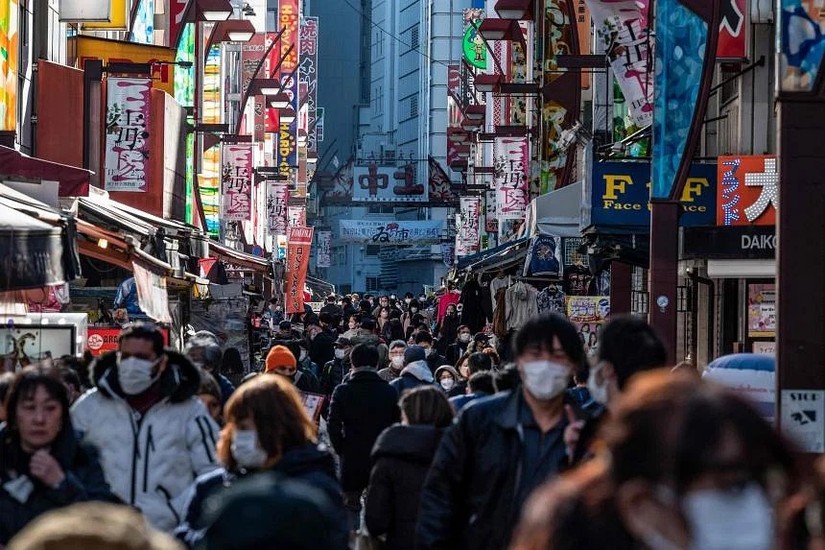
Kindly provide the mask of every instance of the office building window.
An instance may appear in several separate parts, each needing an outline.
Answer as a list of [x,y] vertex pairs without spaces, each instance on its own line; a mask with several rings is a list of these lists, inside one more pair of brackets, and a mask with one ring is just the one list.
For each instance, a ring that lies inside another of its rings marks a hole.
[[366,289],[364,290],[367,292],[375,292],[379,290],[379,277],[366,277],[365,280]]
[[420,42],[419,30],[419,26],[417,25],[410,29],[410,45],[411,49],[418,49]]
[[410,113],[409,117],[414,117],[418,116],[419,112],[418,98],[418,94],[414,94],[416,95],[411,96],[409,101]]

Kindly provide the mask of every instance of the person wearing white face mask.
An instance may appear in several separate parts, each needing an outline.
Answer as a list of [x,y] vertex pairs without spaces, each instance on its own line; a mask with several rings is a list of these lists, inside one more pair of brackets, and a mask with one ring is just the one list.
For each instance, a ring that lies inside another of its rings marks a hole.
[[260,376],[240,386],[226,405],[226,423],[217,446],[218,457],[225,467],[199,478],[190,491],[182,523],[174,533],[191,547],[202,540],[207,526],[204,517],[204,504],[206,500],[231,486],[240,478],[265,471],[274,472],[281,476],[302,481],[324,493],[334,506],[334,536],[340,545],[336,548],[346,548],[348,533],[340,486],[336,478],[333,458],[327,450],[318,446],[315,425],[305,412],[299,394],[284,376]]
[[613,550],[768,550],[804,547],[780,545],[780,528],[785,517],[776,511],[797,498],[792,494],[799,486],[800,474],[793,447],[783,440],[752,406],[733,393],[685,374],[672,374],[662,369],[638,375],[631,381],[622,398],[614,404],[603,428],[604,439],[596,457],[569,475],[536,491],[528,502],[511,549],[528,550],[539,548],[609,548]]
[[379,370],[377,375],[389,383],[399,377],[404,367],[404,355],[408,345],[402,340],[395,340],[390,343],[388,356],[389,360],[389,365],[385,368]]
[[200,384],[200,372],[186,357],[170,349],[165,349],[162,333],[155,326],[137,323],[126,327],[119,336],[118,351],[101,355],[91,368],[96,388],[84,394],[71,409],[72,423],[87,442],[98,448],[104,473],[114,493],[128,505],[139,508],[153,526],[163,530],[171,530],[177,525],[185,490],[197,476],[216,469],[215,448],[218,428],[197,395]]
[[[514,524],[529,493],[546,480],[557,475],[569,465],[563,436],[568,423],[564,413],[565,395],[574,367],[583,360],[583,351],[574,326],[564,317],[553,314],[529,319],[514,337],[514,353],[524,386],[479,401],[464,409],[453,426],[447,430],[437,452],[423,491],[416,541],[421,548],[439,548],[456,547],[457,541],[463,548],[492,549],[507,547]],[[459,518],[473,518],[469,523]]]

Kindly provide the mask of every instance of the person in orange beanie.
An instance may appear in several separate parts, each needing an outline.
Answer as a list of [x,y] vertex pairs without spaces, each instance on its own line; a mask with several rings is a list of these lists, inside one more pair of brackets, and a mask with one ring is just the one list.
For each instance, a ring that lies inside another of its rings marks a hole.
[[282,345],[277,345],[272,347],[267,355],[265,362],[265,373],[281,375],[291,380],[298,390],[313,393],[318,393],[317,380],[310,374],[298,368],[296,357],[289,347]]

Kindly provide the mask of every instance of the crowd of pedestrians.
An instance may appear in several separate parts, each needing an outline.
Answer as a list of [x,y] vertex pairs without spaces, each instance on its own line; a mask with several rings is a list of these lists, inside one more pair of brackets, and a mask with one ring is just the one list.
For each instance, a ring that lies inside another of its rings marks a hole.
[[286,318],[276,301],[269,303],[261,324],[270,345],[259,368],[232,383],[223,370],[226,353],[216,335],[202,330],[188,339],[183,354],[165,347],[160,330],[144,323],[125,327],[116,349],[84,367],[69,357],[0,377],[0,548],[135,548],[456,549],[779,550],[825,548],[825,469],[800,463],[794,450],[746,401],[688,371],[667,369],[665,348],[649,325],[637,318],[619,316],[603,327],[596,354],[586,355],[575,326],[555,313],[528,319],[512,336],[508,350],[486,333],[473,334],[450,304],[439,321],[436,304],[424,297],[365,296],[329,297],[321,311]]

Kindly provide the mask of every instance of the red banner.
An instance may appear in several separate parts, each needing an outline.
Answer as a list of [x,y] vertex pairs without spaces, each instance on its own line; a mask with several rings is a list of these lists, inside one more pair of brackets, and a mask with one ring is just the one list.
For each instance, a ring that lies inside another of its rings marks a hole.
[[749,39],[748,32],[750,27],[749,20],[749,3],[744,0],[722,0],[722,15],[717,46],[717,62],[726,61],[741,61],[747,57]]
[[[89,326],[87,330],[87,343],[89,351],[95,356],[98,356],[109,351],[114,351],[118,350],[118,338],[123,329],[119,328],[106,328],[93,326]],[[164,327],[160,329],[163,335],[165,345],[169,345],[169,330]]]
[[184,17],[187,5],[187,0],[170,0],[168,35],[168,46],[173,49],[176,49],[182,32],[183,26],[185,24]]
[[288,244],[286,277],[287,281],[285,293],[286,313],[304,313],[304,288],[309,261],[311,244],[313,239],[313,227],[289,227],[287,236]]

